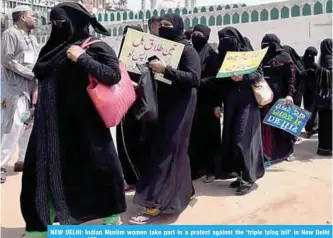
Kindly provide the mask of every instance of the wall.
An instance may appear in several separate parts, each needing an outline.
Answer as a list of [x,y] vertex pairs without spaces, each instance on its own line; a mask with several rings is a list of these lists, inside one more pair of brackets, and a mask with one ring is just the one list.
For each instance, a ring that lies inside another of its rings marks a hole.
[[[305,49],[309,46],[314,46],[319,49],[321,41],[326,38],[332,37],[332,14],[326,14],[322,15],[310,16],[305,17],[282,19],[275,21],[262,22],[231,25],[239,30],[242,34],[250,39],[254,48],[259,49],[262,38],[267,33],[275,33],[281,40],[282,44],[292,46],[299,54],[303,55]],[[223,28],[223,26],[210,27],[212,29],[210,41],[213,43],[218,42],[218,36],[217,32]]]

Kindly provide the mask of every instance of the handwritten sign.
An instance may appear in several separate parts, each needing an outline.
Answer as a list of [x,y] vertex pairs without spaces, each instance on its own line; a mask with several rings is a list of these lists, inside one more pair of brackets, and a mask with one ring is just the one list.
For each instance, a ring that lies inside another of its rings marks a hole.
[[216,77],[219,78],[224,78],[232,76],[234,74],[242,75],[254,72],[256,71],[264,57],[268,49],[268,46],[267,48],[260,50],[256,51],[242,52],[227,52],[227,53],[220,69]]
[[[148,62],[148,58],[152,56],[156,56],[164,61],[168,65],[172,66],[173,68],[177,68],[184,48],[183,44],[178,43],[157,37],[150,34],[137,31],[133,29],[128,29],[124,42],[122,50],[120,54],[120,61],[124,62],[128,71],[140,74],[140,72],[136,65],[137,64],[143,64]],[[171,85],[171,81],[164,78],[162,74],[155,74],[155,79],[162,81]]]
[[302,109],[295,105],[292,105],[288,107],[284,104],[287,102],[283,99],[279,99],[273,106],[267,114],[264,119],[264,123],[271,126],[281,129],[295,136],[299,136],[302,130],[311,116],[311,113],[303,109]]

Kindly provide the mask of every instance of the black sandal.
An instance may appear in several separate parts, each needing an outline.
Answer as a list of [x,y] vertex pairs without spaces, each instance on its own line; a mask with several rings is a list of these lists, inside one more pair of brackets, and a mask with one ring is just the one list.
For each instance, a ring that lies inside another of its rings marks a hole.
[[5,183],[6,181],[6,169],[5,168],[1,168],[1,184]]
[[244,182],[243,181],[239,187],[238,187],[236,191],[236,195],[239,195],[240,196],[248,194],[252,190],[254,183]]

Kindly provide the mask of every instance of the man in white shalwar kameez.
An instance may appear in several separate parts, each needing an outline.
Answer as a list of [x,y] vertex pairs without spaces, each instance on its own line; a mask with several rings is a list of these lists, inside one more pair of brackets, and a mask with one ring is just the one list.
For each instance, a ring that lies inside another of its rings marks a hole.
[[18,143],[19,151],[18,160],[15,164],[14,171],[23,171],[25,153],[33,125],[27,125],[22,117],[24,112],[28,111],[32,103],[32,96],[37,86],[37,81],[32,71],[40,50],[36,38],[31,34],[31,30],[36,26],[36,18],[31,8],[27,6],[18,6],[12,10],[13,26],[5,30],[2,35],[1,50],[2,75],[1,80],[4,87],[4,95],[1,97],[5,99],[6,114],[3,120],[4,124],[2,126],[3,132],[1,144],[1,182],[5,182],[6,167],[11,158],[14,154]]

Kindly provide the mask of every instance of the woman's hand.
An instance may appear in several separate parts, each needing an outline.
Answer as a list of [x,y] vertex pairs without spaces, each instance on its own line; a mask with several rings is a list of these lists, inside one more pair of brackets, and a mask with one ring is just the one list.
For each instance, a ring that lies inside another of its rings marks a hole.
[[85,53],[85,50],[83,49],[79,46],[74,45],[70,47],[67,51],[67,56],[71,61],[76,62],[77,62],[78,58],[84,53]]
[[285,98],[286,102],[286,106],[289,106],[293,104],[294,102],[292,97],[290,96],[288,96]]
[[217,118],[221,118],[222,116],[222,108],[220,107],[215,107],[214,109],[214,113]]
[[164,73],[166,68],[166,65],[164,61],[162,60],[153,60],[155,61],[151,61],[149,64],[149,68],[151,68],[153,72],[160,73]]
[[243,75],[235,75],[235,74],[231,76],[231,79],[236,82],[242,81],[243,79]]

